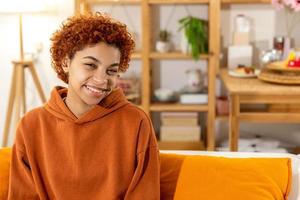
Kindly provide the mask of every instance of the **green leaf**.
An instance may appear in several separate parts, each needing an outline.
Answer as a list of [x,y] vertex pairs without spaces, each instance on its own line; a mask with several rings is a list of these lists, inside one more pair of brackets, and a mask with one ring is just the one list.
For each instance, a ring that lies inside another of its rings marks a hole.
[[199,54],[202,53],[207,53],[208,51],[208,22],[199,18],[189,16],[183,18],[178,21],[180,25],[178,30],[183,30],[187,39],[187,40],[192,52],[191,52],[194,59],[197,60],[199,59]]

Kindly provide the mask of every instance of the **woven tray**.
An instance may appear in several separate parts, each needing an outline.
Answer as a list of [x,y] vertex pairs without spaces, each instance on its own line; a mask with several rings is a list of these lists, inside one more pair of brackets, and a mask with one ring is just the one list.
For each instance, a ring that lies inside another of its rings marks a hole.
[[271,70],[286,72],[299,73],[300,75],[300,68],[296,67],[287,67],[285,62],[283,61],[276,61],[278,62],[274,62],[267,65],[266,68],[270,69]]
[[262,69],[260,74],[258,75],[258,79],[268,82],[274,83],[283,84],[293,85],[300,84],[300,74],[298,73],[292,73],[288,72],[288,73],[280,71],[276,71],[265,68],[263,69]]

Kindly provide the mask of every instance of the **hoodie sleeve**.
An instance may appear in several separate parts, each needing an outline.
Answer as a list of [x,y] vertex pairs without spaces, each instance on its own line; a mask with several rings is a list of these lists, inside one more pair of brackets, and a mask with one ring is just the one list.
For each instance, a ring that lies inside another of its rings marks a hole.
[[9,186],[8,193],[8,200],[39,200],[38,194],[37,193],[35,189],[35,185],[34,183],[28,158],[25,152],[24,144],[20,128],[20,126],[17,131],[15,142],[12,149],[12,156],[10,168]]
[[124,199],[125,200],[160,200],[160,169],[159,152],[155,135],[152,125],[149,119],[146,119],[142,121],[139,132],[138,148],[137,157],[137,166],[133,177]]

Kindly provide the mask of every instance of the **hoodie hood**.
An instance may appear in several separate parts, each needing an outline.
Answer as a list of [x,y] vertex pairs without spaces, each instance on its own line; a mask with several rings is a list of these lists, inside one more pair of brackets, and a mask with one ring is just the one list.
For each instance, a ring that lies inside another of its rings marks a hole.
[[110,113],[117,109],[129,104],[122,90],[118,88],[114,90],[107,96],[97,105],[78,119],[69,109],[64,102],[63,98],[67,96],[67,88],[58,86],[52,90],[50,100],[46,103],[45,108],[46,110],[58,118],[72,122],[77,124],[81,124],[97,120]]

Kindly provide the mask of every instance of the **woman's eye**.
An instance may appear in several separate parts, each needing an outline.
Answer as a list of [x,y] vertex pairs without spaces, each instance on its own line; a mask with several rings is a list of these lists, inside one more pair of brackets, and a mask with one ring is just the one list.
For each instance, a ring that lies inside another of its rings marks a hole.
[[116,75],[118,71],[119,70],[113,69],[108,69],[107,72],[108,75]]
[[92,63],[86,63],[84,64],[90,68],[94,69],[98,66]]

